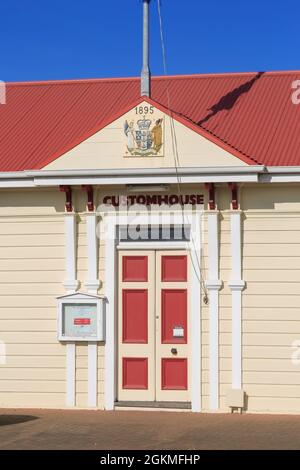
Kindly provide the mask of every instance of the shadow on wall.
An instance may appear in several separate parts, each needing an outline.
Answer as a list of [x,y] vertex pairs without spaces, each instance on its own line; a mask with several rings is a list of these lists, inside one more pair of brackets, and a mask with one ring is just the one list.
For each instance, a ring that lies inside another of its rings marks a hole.
[[249,407],[249,397],[247,393],[245,391],[244,393],[244,404],[243,411],[247,412]]
[[3,414],[5,415],[0,415],[0,427],[2,426],[13,425],[27,422],[39,419],[38,417],[29,415],[7,415]]

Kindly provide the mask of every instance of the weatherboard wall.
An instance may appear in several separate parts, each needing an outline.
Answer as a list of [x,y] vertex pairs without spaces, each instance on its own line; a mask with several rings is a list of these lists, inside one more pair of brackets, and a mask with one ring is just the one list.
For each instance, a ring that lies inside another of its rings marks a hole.
[[[6,363],[0,366],[0,407],[31,407],[60,408],[66,407],[66,346],[57,340],[57,314],[56,297],[66,294],[63,284],[66,276],[65,271],[66,247],[64,217],[64,195],[57,190],[3,192],[0,204],[0,339],[6,346]],[[76,407],[87,407],[88,382],[87,377],[87,344],[78,344],[76,348]],[[77,218],[77,276],[84,290],[84,282],[87,278],[87,255],[85,213],[79,211]],[[103,407],[103,345],[98,345],[98,406]],[[84,195],[81,191],[74,197],[78,208],[84,207]],[[102,276],[103,264],[103,250],[99,249],[99,276]]]
[[[38,407],[53,408],[66,406],[66,347],[57,341],[57,322],[56,297],[64,294],[65,260],[64,194],[56,190],[37,190],[3,191],[0,203],[0,339],[5,342],[7,350],[7,363],[0,366],[0,407]],[[247,411],[252,412],[276,412],[299,413],[300,380],[296,341],[300,341],[300,202],[298,186],[245,185],[240,190],[240,201],[242,213],[242,277],[246,283],[242,296],[242,383],[247,396]],[[230,196],[227,186],[217,187],[217,200],[219,212],[220,258],[220,277],[224,287],[220,290],[219,329],[219,376],[220,410],[226,411],[226,392],[231,387],[232,373],[231,358],[232,312],[232,299],[228,283],[231,277]],[[74,193],[74,206],[77,213],[77,279],[81,282],[80,290],[86,291],[84,283],[87,279],[87,252],[85,210],[86,194],[77,189]],[[202,410],[209,410],[209,320],[208,307],[202,303]],[[76,407],[87,407],[88,378],[87,369],[87,344],[76,346]],[[104,407],[104,345],[98,344],[98,408]],[[105,282],[105,247],[101,236],[99,246],[99,279],[104,283],[99,292],[104,294],[109,287]],[[205,213],[203,229],[203,258],[204,280],[207,275],[207,213]],[[123,194],[124,190],[109,190],[96,192],[97,204],[108,191]]]

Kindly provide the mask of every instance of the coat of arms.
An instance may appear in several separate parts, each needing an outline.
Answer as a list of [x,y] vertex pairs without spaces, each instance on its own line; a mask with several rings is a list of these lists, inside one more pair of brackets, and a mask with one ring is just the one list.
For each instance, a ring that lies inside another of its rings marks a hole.
[[154,120],[145,117],[136,121],[132,120],[126,120],[124,124],[124,130],[127,140],[127,153],[133,156],[159,156],[163,145],[163,132],[162,128],[163,120],[162,118]]

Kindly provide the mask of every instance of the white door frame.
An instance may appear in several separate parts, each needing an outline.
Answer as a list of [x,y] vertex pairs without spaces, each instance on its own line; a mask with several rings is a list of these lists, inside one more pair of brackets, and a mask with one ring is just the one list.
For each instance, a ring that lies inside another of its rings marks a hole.
[[[117,392],[117,319],[117,249],[154,249],[154,244],[156,249],[185,249],[190,253],[191,275],[190,281],[191,295],[191,320],[192,324],[191,367],[192,372],[191,383],[191,403],[192,411],[197,412],[201,411],[201,281],[201,258],[202,242],[201,231],[202,210],[189,214],[179,214],[172,217],[172,224],[191,225],[191,236],[189,242],[152,242],[122,243],[117,247],[117,226],[128,225],[128,217],[114,214],[103,217],[105,238],[105,291],[107,300],[106,313],[105,371],[104,375],[105,385],[104,405],[106,410],[113,410]],[[150,223],[154,225],[163,224],[163,218],[158,215],[150,215],[136,215],[135,224],[146,225]]]

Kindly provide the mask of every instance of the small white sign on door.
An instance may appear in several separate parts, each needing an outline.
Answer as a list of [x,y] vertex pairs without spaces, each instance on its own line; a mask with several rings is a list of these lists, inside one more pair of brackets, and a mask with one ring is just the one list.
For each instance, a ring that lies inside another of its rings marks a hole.
[[181,326],[174,326],[173,329],[173,337],[177,338],[181,338],[184,337],[184,328]]

